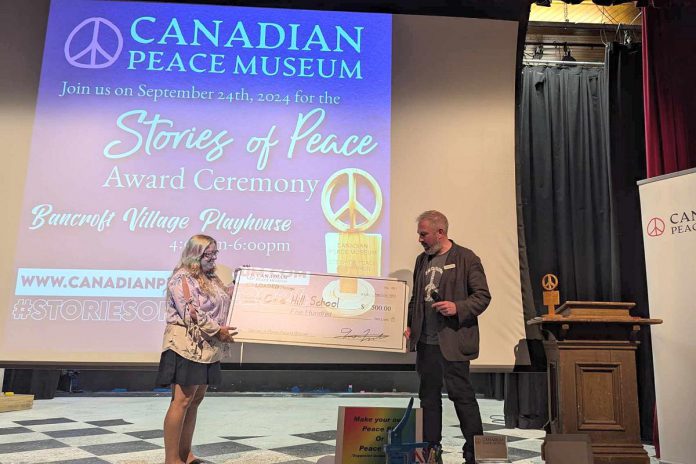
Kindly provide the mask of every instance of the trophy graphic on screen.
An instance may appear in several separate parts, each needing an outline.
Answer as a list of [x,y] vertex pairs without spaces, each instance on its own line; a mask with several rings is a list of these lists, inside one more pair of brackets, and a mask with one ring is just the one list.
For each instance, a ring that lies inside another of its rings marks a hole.
[[[381,255],[382,239],[381,235],[367,232],[378,220],[382,211],[383,201],[381,188],[373,176],[364,170],[353,168],[346,168],[336,172],[326,181],[322,193],[321,202],[324,215],[327,220],[338,232],[328,232],[325,237],[327,271],[344,276],[325,287],[323,298],[327,301],[338,301],[337,308],[353,312],[360,309],[368,310],[374,301],[374,290],[368,282],[355,277],[360,276],[379,276],[381,272]],[[366,201],[361,202],[359,198],[370,201],[366,207]]]

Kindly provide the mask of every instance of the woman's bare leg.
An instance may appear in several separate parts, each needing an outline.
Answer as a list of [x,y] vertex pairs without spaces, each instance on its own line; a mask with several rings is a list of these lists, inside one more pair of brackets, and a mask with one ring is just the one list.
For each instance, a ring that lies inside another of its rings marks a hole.
[[199,385],[195,394],[188,408],[184,421],[180,439],[179,442],[179,455],[180,459],[188,464],[197,459],[191,452],[192,440],[195,428],[198,407],[204,398],[208,385]]
[[181,459],[179,452],[184,425],[188,410],[192,404],[199,386],[181,386],[176,384],[172,384],[172,397],[169,408],[165,416],[164,425],[165,464],[181,464],[186,461]]

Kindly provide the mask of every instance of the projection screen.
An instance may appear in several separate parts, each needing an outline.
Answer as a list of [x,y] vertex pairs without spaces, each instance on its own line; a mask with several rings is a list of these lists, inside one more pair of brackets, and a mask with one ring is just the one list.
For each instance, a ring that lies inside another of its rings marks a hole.
[[[164,287],[187,239],[196,232],[212,235],[219,243],[218,273],[227,283],[238,266],[391,277],[409,281],[419,247],[414,218],[425,209],[439,209],[450,218],[450,238],[481,256],[493,298],[489,309],[480,317],[481,357],[473,364],[481,368],[507,369],[515,364],[515,348],[524,336],[517,244],[514,157],[514,101],[517,22],[478,19],[180,4],[73,0],[53,0],[48,7],[13,9],[13,2],[3,1],[3,54],[20,65],[3,71],[0,117],[5,164],[1,183],[5,200],[1,266],[0,361],[18,363],[83,363],[117,365],[152,363],[158,359],[164,322]],[[413,363],[414,355],[245,344],[243,363]],[[239,345],[232,361],[242,361]],[[361,256],[346,265],[345,256]]]

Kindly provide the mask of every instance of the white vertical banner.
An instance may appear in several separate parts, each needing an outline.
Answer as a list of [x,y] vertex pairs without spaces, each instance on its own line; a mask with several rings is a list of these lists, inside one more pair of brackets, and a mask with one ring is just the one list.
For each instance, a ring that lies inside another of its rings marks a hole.
[[670,175],[662,176],[639,183],[650,311],[650,317],[663,319],[664,323],[653,328],[652,337],[658,419],[660,439],[661,462],[682,464],[693,463],[696,455],[696,441],[693,434],[696,429],[696,402],[693,395],[696,390],[696,248],[696,168]]

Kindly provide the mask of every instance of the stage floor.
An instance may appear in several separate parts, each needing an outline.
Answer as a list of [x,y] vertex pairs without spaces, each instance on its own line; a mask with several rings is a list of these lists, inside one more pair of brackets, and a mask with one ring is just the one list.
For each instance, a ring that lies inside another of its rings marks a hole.
[[[155,396],[74,396],[35,401],[33,410],[0,413],[0,464],[38,463],[86,464],[107,463],[160,463],[164,462],[162,422],[168,403],[168,395]],[[226,464],[315,464],[321,457],[334,454],[338,406],[365,406],[406,407],[408,398],[400,395],[379,396],[355,394],[338,395],[224,394],[213,393],[201,404],[194,442],[194,453],[207,463]],[[541,463],[540,448],[544,432],[540,430],[505,429],[503,421],[503,401],[479,399],[485,433],[507,435],[510,461],[516,464]],[[463,440],[451,402],[444,397],[443,433],[444,463],[460,463]],[[647,447],[649,455],[654,456],[653,447]],[[652,457],[651,463],[659,463]]]

